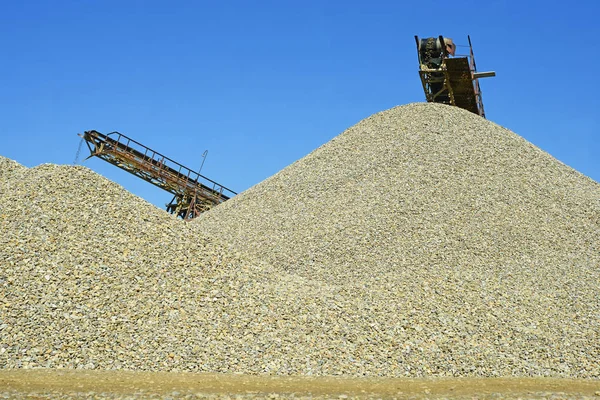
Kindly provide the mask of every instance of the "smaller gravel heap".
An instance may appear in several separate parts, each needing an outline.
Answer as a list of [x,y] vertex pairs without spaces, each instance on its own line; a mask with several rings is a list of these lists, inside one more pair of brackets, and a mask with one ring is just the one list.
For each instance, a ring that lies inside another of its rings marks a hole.
[[[3,176],[0,182],[0,354],[0,368],[28,368],[32,367],[265,373],[272,372],[287,374],[316,370],[319,357],[331,342],[332,331],[318,329],[323,318],[338,320],[345,317],[335,307],[315,319],[313,309],[327,309],[334,294],[323,285],[305,283],[302,279],[251,266],[198,233],[187,224],[153,206],[86,168],[45,164],[32,169],[18,168],[18,173]],[[0,158],[2,165],[14,166],[19,164]],[[351,323],[343,330],[353,330]]]

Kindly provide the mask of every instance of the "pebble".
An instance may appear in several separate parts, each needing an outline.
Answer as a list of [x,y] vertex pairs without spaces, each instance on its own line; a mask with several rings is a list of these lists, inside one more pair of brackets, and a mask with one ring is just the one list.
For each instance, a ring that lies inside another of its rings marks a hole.
[[514,133],[464,110],[436,104],[411,104],[373,115],[273,176],[188,223],[170,215],[84,167],[45,164],[28,169],[0,156],[0,348],[0,368],[63,368],[244,373],[253,374],[411,377],[478,376],[541,376],[600,379],[600,250],[600,184],[563,164]]

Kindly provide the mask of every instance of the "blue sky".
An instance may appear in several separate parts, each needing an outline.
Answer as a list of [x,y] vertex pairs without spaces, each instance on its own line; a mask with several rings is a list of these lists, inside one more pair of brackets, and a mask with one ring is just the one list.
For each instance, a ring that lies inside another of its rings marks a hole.
[[[80,141],[76,134],[92,128],[104,133],[119,131],[195,170],[200,167],[204,150],[209,151],[202,174],[240,193],[285,167],[369,115],[398,105],[425,101],[419,78],[414,36],[451,36],[458,45],[465,45],[470,34],[479,71],[495,70],[498,76],[480,80],[488,119],[511,130],[596,181],[600,181],[600,105],[595,68],[600,62],[600,4],[594,1],[549,2],[545,1],[460,1],[456,2],[346,1],[163,1],[95,0],[14,1],[0,0],[0,43],[2,54],[0,69],[0,154],[29,167],[43,163],[72,164]],[[94,157],[83,164],[162,208],[171,195]]]

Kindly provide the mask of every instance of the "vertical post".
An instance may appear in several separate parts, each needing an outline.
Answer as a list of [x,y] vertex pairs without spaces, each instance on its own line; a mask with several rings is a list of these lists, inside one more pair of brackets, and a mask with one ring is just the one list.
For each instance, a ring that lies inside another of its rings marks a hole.
[[207,156],[208,150],[205,150],[203,154],[202,155],[203,160],[202,161],[198,174],[200,175],[205,161]]

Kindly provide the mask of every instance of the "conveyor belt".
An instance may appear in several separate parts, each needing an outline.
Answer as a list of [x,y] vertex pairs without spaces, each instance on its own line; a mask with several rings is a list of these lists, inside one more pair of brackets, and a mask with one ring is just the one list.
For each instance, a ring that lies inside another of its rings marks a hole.
[[80,136],[85,140],[90,152],[90,157],[96,156],[173,194],[173,200],[167,206],[167,210],[185,219],[193,218],[202,212],[229,199],[237,193],[225,187],[124,135],[118,132],[113,132],[106,135],[91,129]]

